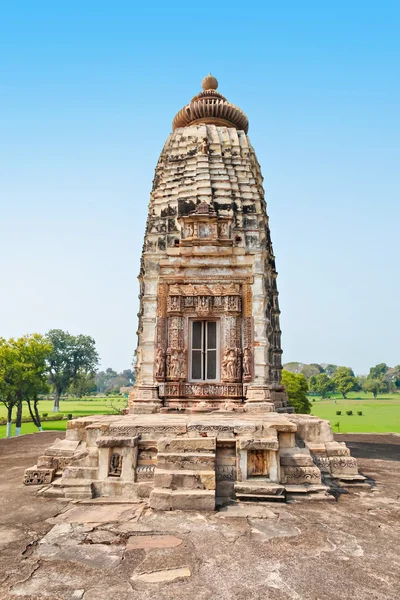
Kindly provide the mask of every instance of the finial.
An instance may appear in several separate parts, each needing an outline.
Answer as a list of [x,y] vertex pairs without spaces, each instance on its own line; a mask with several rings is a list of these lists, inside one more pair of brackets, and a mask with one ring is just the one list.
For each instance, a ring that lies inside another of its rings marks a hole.
[[202,81],[202,87],[204,91],[212,89],[215,90],[218,88],[218,82],[216,78],[209,73]]

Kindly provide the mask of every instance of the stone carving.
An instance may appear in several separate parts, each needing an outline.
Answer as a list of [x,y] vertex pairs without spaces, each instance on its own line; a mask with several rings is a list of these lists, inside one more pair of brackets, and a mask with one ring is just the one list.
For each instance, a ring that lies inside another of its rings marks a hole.
[[197,398],[202,397],[227,397],[242,398],[243,394],[243,385],[239,383],[225,383],[221,384],[217,383],[183,383],[161,383],[159,387],[159,395],[162,397],[193,397]]
[[119,477],[121,476],[122,468],[122,456],[119,452],[115,452],[111,454],[109,462],[109,471],[108,475],[110,476]]
[[136,480],[139,481],[144,481],[153,480],[155,467],[154,465],[138,465],[136,468]]
[[185,354],[183,350],[175,349],[167,348],[167,362],[166,360],[167,367],[167,379],[179,379],[185,377]]
[[243,357],[243,378],[246,380],[250,380],[251,378],[252,362],[251,352],[250,348],[246,347],[244,348]]
[[216,470],[216,477],[218,481],[235,481],[236,479],[236,469],[234,466],[224,465],[217,465]]
[[237,377],[237,369],[238,361],[235,349],[229,349],[229,348],[225,350],[223,359],[221,364],[222,374],[222,379],[226,381],[234,381]]
[[218,228],[218,237],[221,238],[228,238],[229,236],[229,226],[227,222],[222,221],[222,222],[219,223]]
[[206,155],[208,155],[209,151],[209,147],[207,137],[204,137],[201,143],[200,148],[201,154]]
[[158,348],[156,352],[155,369],[155,375],[157,380],[163,380],[165,376],[165,361],[164,352],[162,348]]
[[26,485],[35,485],[50,484],[54,478],[55,469],[31,468],[25,470],[23,483]]

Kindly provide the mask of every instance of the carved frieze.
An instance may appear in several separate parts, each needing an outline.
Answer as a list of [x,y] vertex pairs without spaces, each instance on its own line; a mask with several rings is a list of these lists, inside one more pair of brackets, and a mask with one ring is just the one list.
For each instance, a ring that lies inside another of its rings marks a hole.
[[146,481],[153,480],[154,476],[155,465],[138,465],[136,468],[136,480],[139,481]]
[[171,383],[161,383],[159,386],[159,397],[192,397],[196,398],[209,397],[234,397],[241,398],[243,395],[243,386],[239,383],[186,383],[182,382],[178,383]]
[[123,455],[118,452],[114,452],[110,455],[109,466],[109,470],[108,475],[111,476],[115,477],[119,477],[121,476],[122,468],[122,463],[123,457],[121,456]]

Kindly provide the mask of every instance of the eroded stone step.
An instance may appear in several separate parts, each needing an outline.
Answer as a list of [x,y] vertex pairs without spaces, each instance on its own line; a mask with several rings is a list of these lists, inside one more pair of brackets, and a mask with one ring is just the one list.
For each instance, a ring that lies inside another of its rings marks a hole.
[[208,510],[212,511],[215,510],[215,490],[171,490],[160,488],[154,488],[150,495],[150,507],[156,510],[186,510],[190,511],[195,510]]
[[156,468],[154,474],[154,484],[156,488],[168,488],[173,490],[180,489],[202,489],[215,490],[216,483],[215,472],[214,470],[200,470],[182,469],[177,470],[169,469],[162,469]]
[[285,497],[285,486],[278,483],[262,481],[245,481],[235,483],[234,488],[236,497],[243,496],[251,496],[253,495],[259,497],[267,496],[268,497]]

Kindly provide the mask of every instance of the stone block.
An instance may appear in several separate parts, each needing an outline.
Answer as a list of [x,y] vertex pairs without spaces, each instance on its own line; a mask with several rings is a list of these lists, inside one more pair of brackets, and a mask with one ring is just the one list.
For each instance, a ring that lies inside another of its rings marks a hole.
[[215,471],[209,471],[177,470],[178,471],[170,470],[156,469],[154,475],[154,486],[158,488],[168,488],[173,490],[180,489],[202,489],[215,490]]
[[56,439],[52,446],[45,450],[45,456],[58,456],[69,457],[73,456],[76,451],[77,451],[78,447],[81,442],[77,440],[73,440],[65,439],[64,440]]
[[281,449],[286,448],[291,448],[295,446],[295,435],[294,433],[286,432],[280,432],[279,435],[279,446]]
[[215,492],[212,490],[171,490],[156,488],[150,493],[150,507],[156,510],[186,510],[190,511],[194,510],[198,511],[213,511],[215,508]]
[[99,447],[106,447],[110,448],[117,447],[123,447],[121,446],[132,448],[138,446],[139,440],[138,436],[131,437],[125,436],[127,437],[118,437],[110,435],[111,436],[107,436],[101,437],[96,440],[96,445]]
[[38,467],[49,469],[54,468],[57,466],[53,464],[55,459],[51,456],[47,456],[43,455],[38,457],[37,466]]
[[349,450],[344,442],[327,442],[325,445],[326,449],[326,453],[328,457],[339,456],[350,456],[350,450]]
[[181,453],[194,452],[198,453],[205,452],[209,453],[211,452],[215,452],[216,444],[216,437],[198,437],[196,438],[162,438],[158,440],[158,451],[161,453]]
[[50,484],[54,478],[55,470],[56,469],[40,468],[36,467],[26,469],[24,475],[24,479],[23,483],[26,485],[33,485]]
[[300,448],[294,447],[296,448],[287,448],[281,449],[280,454],[280,464],[283,466],[314,466],[314,463],[312,457],[307,449]]
[[170,469],[175,470],[179,469],[200,470],[215,470],[215,454],[197,453],[187,453],[183,454],[173,453],[158,453],[157,458],[157,466],[162,469]]
[[252,437],[237,437],[237,447],[242,450],[264,450],[264,449],[277,451],[279,446],[277,436],[275,430],[271,430],[270,433],[271,435],[267,437],[254,438]]
[[356,459],[350,456],[333,456],[328,458],[331,472],[332,476],[339,478],[343,475],[347,477],[351,475],[358,476],[358,472],[357,463]]
[[315,466],[282,466],[281,471],[281,483],[286,484],[321,484],[321,473],[319,468]]

